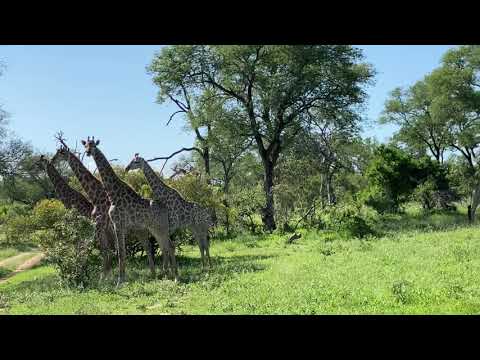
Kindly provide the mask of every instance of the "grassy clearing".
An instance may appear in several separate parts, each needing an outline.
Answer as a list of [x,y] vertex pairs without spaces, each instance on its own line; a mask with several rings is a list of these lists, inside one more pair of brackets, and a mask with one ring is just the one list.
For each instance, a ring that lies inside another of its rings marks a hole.
[[453,215],[431,214],[444,229],[416,229],[412,224],[420,225],[414,215],[410,214],[401,219],[404,231],[369,240],[341,239],[332,233],[315,231],[303,232],[304,236],[293,245],[283,245],[287,236],[271,235],[262,237],[242,236],[230,241],[214,242],[211,250],[214,260],[214,268],[207,273],[201,273],[199,254],[197,247],[187,247],[178,257],[182,280],[177,285],[171,281],[150,279],[145,260],[131,263],[128,268],[129,282],[120,289],[115,289],[113,282],[87,290],[65,289],[59,285],[55,270],[49,266],[42,266],[16,275],[0,285],[0,313],[17,314],[475,314],[480,313],[480,254],[479,227],[454,226]]

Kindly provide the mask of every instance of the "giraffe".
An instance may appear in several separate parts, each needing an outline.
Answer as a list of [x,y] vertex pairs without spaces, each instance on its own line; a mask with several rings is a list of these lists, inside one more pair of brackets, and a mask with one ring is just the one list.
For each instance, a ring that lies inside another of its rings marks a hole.
[[136,153],[133,159],[125,170],[128,171],[136,169],[141,169],[145,175],[147,181],[152,189],[155,200],[166,205],[168,212],[168,216],[170,233],[180,228],[189,228],[199,245],[203,269],[205,266],[205,253],[209,266],[211,266],[209,251],[209,246],[208,229],[214,225],[212,218],[207,209],[195,203],[186,200],[174,189],[165,184],[146,161]]
[[127,228],[147,228],[156,239],[162,251],[163,259],[163,269],[165,270],[167,264],[176,281],[178,280],[178,274],[175,256],[175,248],[170,240],[169,233],[168,215],[166,207],[155,201],[150,201],[141,197],[127,184],[118,178],[105,156],[98,147],[99,141],[88,137],[86,141],[82,140],[87,156],[93,157],[100,175],[103,184],[111,204],[108,213],[113,225],[117,246],[119,269],[118,286],[125,281],[125,237]]
[[[111,272],[112,266],[112,260],[110,250],[115,243],[115,236],[113,232],[113,226],[108,215],[108,211],[111,205],[109,199],[102,182],[93,175],[84,165],[80,160],[68,147],[60,138],[61,145],[54,156],[52,162],[56,161],[57,159],[67,161],[75,176],[76,176],[94,207],[92,217],[95,223],[95,239],[102,245],[102,251],[106,253],[104,267],[104,271],[101,277],[106,277]],[[148,257],[148,262],[152,277],[155,277],[155,270],[153,254],[150,247],[146,234],[142,242]]]
[[47,174],[54,186],[57,198],[64,204],[65,208],[69,209],[73,208],[77,209],[82,216],[89,218],[93,210],[93,206],[88,199],[79,192],[72,188],[70,186],[55,168],[52,161],[47,160],[44,155],[41,155],[38,163],[47,173]]

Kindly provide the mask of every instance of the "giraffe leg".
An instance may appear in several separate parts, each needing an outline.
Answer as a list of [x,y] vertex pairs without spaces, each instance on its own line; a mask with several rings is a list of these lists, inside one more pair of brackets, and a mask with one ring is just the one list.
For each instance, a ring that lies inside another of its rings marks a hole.
[[201,226],[200,232],[201,246],[203,250],[206,254],[206,259],[208,263],[208,267],[211,268],[211,263],[209,251],[209,240],[208,227],[206,226]]
[[148,236],[144,239],[143,243],[145,251],[147,254],[149,267],[151,272],[152,277],[155,277],[155,265],[153,255],[153,249],[152,245],[149,240],[149,238]]
[[205,239],[205,245],[206,255],[208,263],[209,268],[211,268],[212,267],[211,262],[209,251],[210,241],[208,233],[208,229],[206,230]]
[[202,266],[202,271],[204,271],[205,267],[205,250],[201,233],[198,228],[198,226],[192,226],[191,229],[192,232],[194,237],[198,244],[201,256]]
[[113,224],[116,243],[117,252],[119,267],[119,274],[117,282],[117,288],[123,282],[125,281],[125,263],[126,259],[125,238],[125,226],[122,225],[120,220],[113,218],[111,212],[110,215]]
[[119,272],[118,285],[124,282],[125,280],[126,255],[125,238],[125,232],[122,228],[122,230],[119,235],[118,233],[119,249]]
[[[116,245],[115,236],[113,230],[108,227],[107,227],[105,231],[105,239],[107,246],[107,251],[106,266],[105,264],[107,276],[109,277],[112,275],[113,265],[113,259],[114,251],[116,251]],[[113,244],[113,249],[112,247]]]
[[168,247],[169,249],[169,253],[170,259],[169,263],[170,265],[170,269],[173,274],[172,273],[175,282],[178,282],[179,279],[178,275],[178,271],[175,254],[175,247],[173,243],[167,234],[166,238],[169,245]]
[[176,282],[178,279],[178,274],[175,256],[175,249],[173,244],[170,238],[168,233],[168,229],[165,230],[160,228],[161,229],[155,229],[152,231],[162,251],[163,264],[162,265],[164,274],[173,273]]
[[94,238],[97,243],[99,243],[103,262],[102,272],[100,276],[101,281],[107,278],[109,272],[111,264],[109,260],[109,253],[105,229],[100,220],[96,222]]

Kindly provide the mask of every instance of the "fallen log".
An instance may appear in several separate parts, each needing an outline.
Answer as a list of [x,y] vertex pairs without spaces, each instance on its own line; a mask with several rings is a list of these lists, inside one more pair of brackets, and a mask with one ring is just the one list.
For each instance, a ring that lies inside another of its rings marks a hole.
[[301,238],[302,235],[300,234],[294,233],[296,234],[294,234],[288,239],[286,243],[289,244],[293,243],[296,240],[300,238]]

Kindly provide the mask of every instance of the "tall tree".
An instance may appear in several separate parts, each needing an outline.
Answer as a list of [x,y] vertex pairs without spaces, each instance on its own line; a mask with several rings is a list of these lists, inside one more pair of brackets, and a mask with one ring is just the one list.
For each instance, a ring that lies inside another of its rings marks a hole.
[[442,116],[435,116],[435,112],[431,108],[435,106],[435,95],[431,79],[428,75],[423,80],[419,81],[405,91],[400,88],[394,89],[385,104],[385,108],[380,119],[380,123],[393,123],[400,127],[394,138],[397,141],[406,145],[407,147],[418,155],[422,155],[428,152],[433,156],[438,163],[443,163],[445,149],[449,146],[448,142],[449,134]]
[[467,165],[472,188],[472,192],[469,216],[470,220],[474,219],[476,209],[480,202],[480,176],[478,159],[479,155],[480,135],[480,46],[474,45],[472,46],[463,46],[448,51],[443,57],[441,67],[435,70],[431,75],[436,93],[436,106],[432,109],[435,116],[442,118],[446,124],[449,137],[449,146],[463,156]]
[[166,99],[186,93],[202,92],[206,89],[212,89],[230,101],[233,106],[238,106],[245,114],[242,128],[248,129],[248,133],[243,135],[253,137],[264,168],[264,181],[265,205],[262,216],[264,225],[268,231],[276,228],[273,190],[274,186],[274,170],[281,152],[293,142],[296,135],[310,122],[307,113],[310,109],[326,107],[335,108],[347,108],[362,102],[365,96],[363,86],[371,80],[373,72],[370,66],[361,62],[363,58],[361,51],[350,46],[319,45],[295,46],[209,46],[199,45],[197,46],[173,46],[164,48],[154,59],[149,68],[155,82],[160,88],[159,99]]

